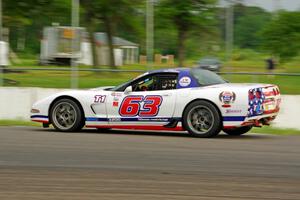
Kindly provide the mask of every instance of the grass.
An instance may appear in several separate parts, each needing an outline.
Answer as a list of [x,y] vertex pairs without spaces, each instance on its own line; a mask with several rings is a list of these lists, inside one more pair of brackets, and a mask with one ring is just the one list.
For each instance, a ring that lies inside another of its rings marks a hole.
[[[261,128],[256,128],[254,127],[251,131],[251,133],[261,133],[265,134],[282,135],[300,135],[300,130],[294,129],[287,129],[277,128],[266,126],[265,126]],[[11,120],[0,120],[0,126],[8,126],[12,127],[13,126],[28,126],[41,127],[41,123],[27,121]]]
[[[5,86],[32,87],[57,88],[70,88],[71,76],[70,72],[40,71],[27,71],[20,73],[8,73],[3,76],[7,79],[16,81],[16,83],[11,84],[6,82]],[[282,94],[300,94],[300,76],[278,76],[258,75],[260,76],[252,75],[223,75],[224,79],[228,80],[235,83],[246,83],[250,82],[261,83],[270,83],[275,84],[279,86]],[[79,88],[91,88],[103,86],[109,86],[118,85],[126,81],[130,80],[141,73],[133,72],[79,72]]]
[[17,120],[0,120],[0,126],[41,126],[41,124],[39,123],[29,121]]
[[[71,80],[70,78],[71,76],[70,72],[65,72],[43,71],[29,71],[22,73],[13,73],[5,74],[5,78],[16,81],[18,82],[15,84],[6,84],[6,86],[31,87],[57,88],[69,88]],[[118,85],[135,77],[140,73],[111,73],[103,72],[99,73],[89,72],[79,72],[79,88],[90,88],[104,86],[109,86]]]
[[[5,86],[32,87],[59,88],[70,88],[71,76],[70,72],[66,71],[57,72],[53,71],[34,71],[30,71],[15,73],[5,73],[4,78],[6,79]],[[244,83],[248,82],[257,83],[272,83],[279,86],[282,94],[300,94],[300,76],[287,76],[245,75],[223,75],[224,79],[228,80],[235,83]],[[266,72],[265,65],[265,60],[268,56],[251,50],[235,50],[232,61],[222,68],[222,71],[247,72]],[[116,72],[112,73],[106,72],[79,72],[79,88],[92,88],[96,87],[118,85],[135,77],[141,73],[129,72]],[[300,56],[276,68],[275,72],[300,73]],[[44,68],[45,66],[40,66],[38,64],[35,56],[28,56],[26,55],[20,59],[22,62],[9,67],[10,68],[30,67],[35,68]],[[146,65],[136,64],[126,65],[118,68],[124,70],[146,70],[148,69]],[[162,64],[158,65],[154,65],[153,69],[169,68],[176,67],[173,65]],[[194,60],[188,60],[187,63],[192,66],[196,59]],[[46,66],[47,68],[52,68],[61,67],[63,66]],[[81,68],[90,68],[90,66],[78,66]],[[107,66],[102,66],[101,69],[108,68]]]
[[300,130],[296,129],[288,129],[278,128],[267,126],[263,126],[265,127],[259,128],[254,127],[251,131],[251,133],[262,133],[266,134],[281,135],[300,135]]
[[263,75],[224,75],[223,77],[231,82],[236,83],[265,83],[274,84],[278,85],[282,94],[300,94],[300,76],[283,76]]

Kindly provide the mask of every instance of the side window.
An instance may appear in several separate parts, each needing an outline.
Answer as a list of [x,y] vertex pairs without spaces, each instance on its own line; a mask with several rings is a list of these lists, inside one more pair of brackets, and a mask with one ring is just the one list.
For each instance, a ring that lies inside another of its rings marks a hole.
[[176,89],[177,81],[177,75],[173,74],[175,75],[161,76],[159,76],[158,79],[157,86],[157,90],[169,90]]
[[145,78],[140,79],[136,82],[132,84],[133,91],[148,91],[163,90],[167,90],[176,89],[177,81],[177,74],[156,74],[154,75],[145,77]]
[[150,91],[155,90],[155,76],[149,76],[139,80],[137,82],[133,83],[132,87],[133,89],[133,91]]

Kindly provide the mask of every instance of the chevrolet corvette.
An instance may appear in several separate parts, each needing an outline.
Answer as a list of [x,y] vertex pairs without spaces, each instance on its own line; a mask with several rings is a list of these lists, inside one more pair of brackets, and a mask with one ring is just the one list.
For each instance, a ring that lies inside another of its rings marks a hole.
[[240,135],[248,132],[253,127],[259,127],[270,124],[278,114],[281,100],[278,86],[270,84],[229,83],[213,72],[197,68],[177,68],[152,71],[143,74],[134,79],[115,87],[103,87],[87,90],[67,91],[50,96],[35,103],[31,110],[31,121],[42,122],[44,127],[48,127],[51,123],[55,129],[64,132],[74,132],[86,127],[100,130],[115,129],[127,129],[169,131],[186,131],[194,137],[214,137],[222,130],[229,135]]

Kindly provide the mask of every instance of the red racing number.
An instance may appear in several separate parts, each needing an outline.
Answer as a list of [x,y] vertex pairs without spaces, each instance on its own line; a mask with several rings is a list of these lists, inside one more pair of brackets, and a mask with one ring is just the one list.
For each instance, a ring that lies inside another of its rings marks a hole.
[[[142,96],[127,96],[123,100],[119,110],[119,114],[122,116],[131,117],[137,116],[146,117],[156,116],[159,112],[159,108],[162,102],[162,97],[160,96],[146,96],[145,98]],[[141,110],[141,103],[144,102],[143,108]]]
[[119,114],[122,116],[134,116],[138,115],[140,107],[140,103],[143,99],[143,96],[127,96],[129,97],[125,97],[121,105],[119,110]]
[[139,115],[142,116],[155,116],[157,115],[159,110],[159,106],[161,105],[162,100],[161,96],[146,96],[144,100],[144,103],[143,110],[140,111]]

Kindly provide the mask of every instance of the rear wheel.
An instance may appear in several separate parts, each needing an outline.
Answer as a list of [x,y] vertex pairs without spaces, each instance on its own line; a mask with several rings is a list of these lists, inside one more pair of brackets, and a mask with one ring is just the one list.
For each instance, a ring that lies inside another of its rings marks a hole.
[[188,105],[184,112],[183,117],[183,124],[185,128],[192,136],[199,137],[207,138],[208,137],[213,137],[219,134],[219,133],[221,129],[221,118],[218,111],[216,107],[209,102],[202,100],[198,100]]
[[56,129],[60,131],[67,132],[77,131],[81,129],[84,125],[84,115],[81,110],[78,104],[72,100],[70,99],[61,99],[57,101],[56,101],[52,107],[51,106],[50,115],[50,119],[52,124],[55,128]]
[[252,129],[252,126],[245,126],[236,128],[228,129],[223,129],[223,130],[226,134],[234,136],[238,136],[244,134],[248,132]]

